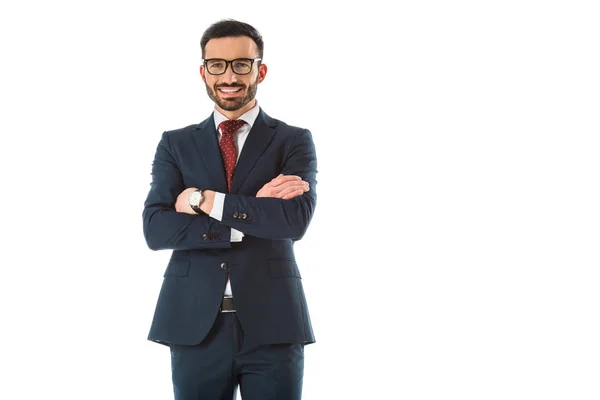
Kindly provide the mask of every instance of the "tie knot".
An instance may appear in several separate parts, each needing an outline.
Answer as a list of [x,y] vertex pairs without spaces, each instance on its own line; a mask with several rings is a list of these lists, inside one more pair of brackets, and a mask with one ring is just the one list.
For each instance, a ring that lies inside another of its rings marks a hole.
[[245,121],[241,120],[226,120],[222,122],[219,125],[223,134],[232,134],[236,132],[242,125],[244,125]]

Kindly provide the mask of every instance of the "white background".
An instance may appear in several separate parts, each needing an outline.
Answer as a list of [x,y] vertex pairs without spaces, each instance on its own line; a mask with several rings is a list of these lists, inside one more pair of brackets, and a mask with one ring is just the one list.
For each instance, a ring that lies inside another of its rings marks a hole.
[[0,196],[2,241],[0,287],[1,399],[172,399],[168,349],[146,339],[169,251],[151,252],[142,236],[141,208],[149,187],[151,162],[162,131],[200,122],[213,110],[198,74],[201,33],[215,20],[230,17],[249,22],[263,33],[268,74],[256,97],[269,115],[312,130],[319,160],[318,206],[310,229],[296,249],[318,343],[306,347],[304,399],[600,399],[599,111],[600,103],[599,14],[592,1],[438,1],[400,2],[393,8],[384,2],[299,2],[284,8],[263,2],[23,1],[0,6],[1,64]]

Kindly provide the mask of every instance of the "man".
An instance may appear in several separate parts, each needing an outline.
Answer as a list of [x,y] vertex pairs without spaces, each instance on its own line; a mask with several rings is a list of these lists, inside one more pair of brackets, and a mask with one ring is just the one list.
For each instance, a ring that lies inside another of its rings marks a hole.
[[151,250],[172,249],[148,339],[170,346],[174,392],[177,400],[200,399],[235,399],[238,385],[243,399],[301,399],[305,344],[315,342],[293,246],[305,234],[314,213],[316,202],[316,156],[311,134],[308,130],[291,126],[270,117],[259,107],[255,98],[258,84],[266,78],[267,67],[263,62],[263,39],[251,25],[233,20],[224,20],[209,26],[201,40],[203,60],[199,70],[208,94],[215,104],[214,112],[199,124],[163,133],[157,148],[152,168],[152,184],[144,205],[143,218],[144,235]]

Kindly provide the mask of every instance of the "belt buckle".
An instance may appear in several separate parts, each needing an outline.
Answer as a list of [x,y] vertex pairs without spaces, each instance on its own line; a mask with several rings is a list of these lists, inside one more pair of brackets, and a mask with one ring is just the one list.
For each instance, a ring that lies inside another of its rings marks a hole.
[[236,312],[234,305],[232,296],[224,296],[221,303],[220,307],[220,311],[221,313],[225,313]]

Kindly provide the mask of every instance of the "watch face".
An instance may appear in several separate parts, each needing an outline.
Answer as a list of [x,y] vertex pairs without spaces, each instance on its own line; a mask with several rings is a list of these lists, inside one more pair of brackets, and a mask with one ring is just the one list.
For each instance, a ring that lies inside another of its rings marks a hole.
[[189,200],[190,205],[192,205],[197,206],[199,203],[201,199],[201,192],[195,191],[190,195]]

